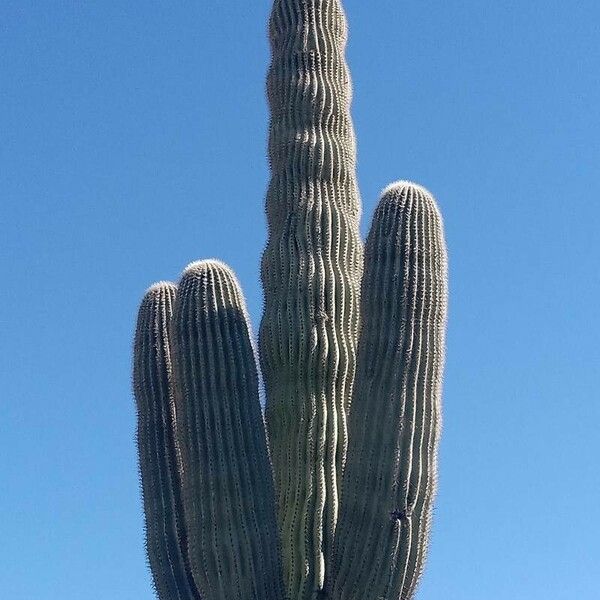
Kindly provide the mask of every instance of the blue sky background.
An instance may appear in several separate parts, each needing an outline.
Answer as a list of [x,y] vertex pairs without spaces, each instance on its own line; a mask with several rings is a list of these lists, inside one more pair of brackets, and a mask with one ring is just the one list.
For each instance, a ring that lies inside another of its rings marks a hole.
[[[130,388],[130,353],[135,312],[144,289],[156,279],[174,279],[191,259],[218,256],[233,265],[243,283],[255,329],[260,317],[259,259],[266,237],[263,203],[267,183],[265,74],[268,62],[266,23],[270,2],[156,2],[2,0],[0,4],[0,302],[1,405],[0,430],[0,596],[14,600],[138,600],[153,597],[144,558],[142,518],[134,441],[135,413]],[[355,89],[354,103],[365,232],[380,189],[394,179],[409,178],[428,186],[437,197],[445,216],[451,268],[451,296],[440,485],[430,558],[419,596],[423,600],[597,600],[600,568],[599,370],[600,88],[600,5],[597,0],[453,1],[345,0],[351,35],[348,53]]]

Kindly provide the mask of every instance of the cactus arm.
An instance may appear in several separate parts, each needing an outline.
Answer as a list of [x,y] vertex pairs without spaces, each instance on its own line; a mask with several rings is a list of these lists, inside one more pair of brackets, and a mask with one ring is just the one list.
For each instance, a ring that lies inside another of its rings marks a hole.
[[353,600],[372,598],[408,600],[412,597],[423,567],[429,533],[432,501],[436,485],[436,456],[441,422],[440,401],[447,297],[446,252],[440,215],[434,200],[423,188],[403,181],[386,189],[376,211],[366,247],[362,300],[362,329],[359,344],[355,394],[349,416],[350,445],[343,482],[340,515],[336,536],[335,557],[329,586],[334,600]]
[[217,261],[202,261],[190,265],[182,275],[173,317],[173,330],[176,383],[177,435],[184,467],[182,477],[183,505],[187,532],[189,561],[195,582],[204,597],[221,600],[284,600],[276,519],[274,489],[263,418],[258,396],[258,378],[244,301],[236,278],[227,266]]
[[355,172],[355,141],[349,110],[351,93],[349,73],[344,59],[346,22],[339,0],[275,0],[269,26],[272,55],[267,84],[271,115],[269,145],[271,177],[266,204],[269,235],[262,263],[262,278],[265,294],[265,309],[260,330],[260,357],[267,395],[266,415],[278,500],[278,520],[282,537],[285,580],[289,600],[310,598],[323,586],[326,562],[332,551],[338,508],[338,496],[347,445],[346,411],[352,394],[359,312],[358,301],[362,263],[362,249],[358,227],[360,208]]
[[170,344],[170,322],[177,289],[173,284],[163,282],[154,285],[146,292],[139,310],[134,345],[133,372],[133,382],[138,418],[137,441],[140,475],[146,526],[146,549],[156,592],[161,600],[199,600],[185,553],[185,539],[179,483],[180,478],[175,442],[172,363]]

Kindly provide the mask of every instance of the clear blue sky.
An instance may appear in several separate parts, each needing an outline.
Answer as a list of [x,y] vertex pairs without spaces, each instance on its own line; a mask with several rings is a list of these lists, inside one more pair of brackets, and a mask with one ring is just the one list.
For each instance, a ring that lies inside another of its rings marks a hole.
[[[156,279],[174,279],[193,258],[220,257],[233,265],[243,284],[256,329],[260,316],[259,259],[266,237],[263,201],[267,182],[265,73],[269,59],[265,28],[270,2],[157,2],[1,0],[0,7],[0,181],[1,352],[0,483],[0,597],[16,600],[139,600],[153,597],[144,558],[142,518],[134,441],[135,415],[130,386],[130,350],[136,307],[145,288]],[[393,180],[406,177],[426,185],[436,194],[445,216],[451,268],[451,295],[440,484],[431,552],[418,600],[598,600],[600,564],[599,318],[600,142],[600,4],[597,0],[459,1],[346,0],[351,35],[348,56],[354,80],[354,110],[365,230],[380,189]]]

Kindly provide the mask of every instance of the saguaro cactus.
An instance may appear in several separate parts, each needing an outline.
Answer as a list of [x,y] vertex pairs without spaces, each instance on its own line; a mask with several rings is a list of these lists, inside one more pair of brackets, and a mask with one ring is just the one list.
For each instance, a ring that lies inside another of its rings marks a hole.
[[424,566],[436,481],[447,290],[446,254],[441,217],[432,195],[416,184],[401,181],[384,189],[367,241],[364,260],[359,233],[360,203],[356,185],[354,136],[350,116],[350,80],[344,57],[347,24],[339,0],[275,0],[270,20],[272,59],[267,81],[271,115],[269,146],[271,178],[266,202],[269,236],[262,262],[265,310],[260,329],[259,351],[266,392],[265,426],[259,403],[257,370],[243,296],[231,269],[217,260],[191,263],[178,285],[160,283],[150,288],[140,307],[134,351],[134,387],[138,409],[138,446],[147,530],[147,549],[156,589],[161,600],[354,600],[410,600]]

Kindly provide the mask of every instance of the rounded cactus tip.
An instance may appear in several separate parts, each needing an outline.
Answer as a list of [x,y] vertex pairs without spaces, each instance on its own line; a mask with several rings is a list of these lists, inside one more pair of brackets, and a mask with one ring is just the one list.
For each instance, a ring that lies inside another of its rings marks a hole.
[[167,291],[171,292],[176,291],[177,287],[173,282],[167,281],[158,281],[149,286],[146,290],[144,296],[153,296]]
[[223,271],[233,275],[233,270],[225,263],[217,259],[204,259],[195,261],[188,264],[183,271],[182,277],[198,275],[213,271]]
[[411,181],[401,180],[392,183],[382,190],[380,198],[379,206],[383,207],[392,203],[403,203],[403,199],[412,198],[412,201],[422,208],[428,207],[429,210],[433,210],[437,215],[440,220],[442,217],[441,212],[436,200],[432,193],[424,187]]
[[423,186],[407,180],[398,180],[390,184],[383,189],[380,195],[382,198],[387,196],[396,195],[400,195],[410,191],[416,192],[432,198],[434,196]]
[[[184,269],[181,276],[179,289],[185,293],[185,290],[200,290],[210,288],[214,290],[219,290],[219,297],[224,290],[228,290],[227,298],[221,298],[220,303],[228,304],[232,302],[239,308],[246,312],[242,291],[240,284],[233,270],[225,263],[217,259],[205,259],[192,262]],[[204,297],[202,303],[207,301]]]

